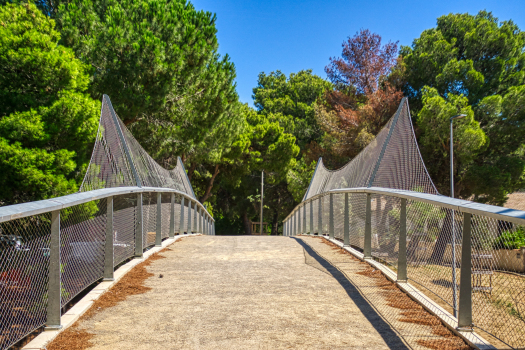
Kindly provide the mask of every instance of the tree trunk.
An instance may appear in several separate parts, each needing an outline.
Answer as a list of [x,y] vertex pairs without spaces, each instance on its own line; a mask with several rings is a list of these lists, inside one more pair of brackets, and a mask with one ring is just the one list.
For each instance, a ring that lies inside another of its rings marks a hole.
[[214,181],[216,177],[219,173],[219,165],[218,163],[215,167],[214,172],[210,180],[209,181],[204,195],[201,197],[200,202],[203,203],[211,196],[211,191],[213,187]]
[[246,212],[243,212],[242,215],[243,225],[245,230],[245,234],[248,235],[252,235],[251,221],[250,221]]
[[443,221],[443,224],[441,228],[440,233],[437,239],[431,256],[430,261],[435,264],[442,264],[446,248],[448,243],[451,243],[452,235],[452,210],[448,209],[444,209],[446,210],[446,215]]
[[188,170],[188,178],[190,181],[191,183],[192,177],[197,166],[197,164],[196,163],[192,163],[192,164]]
[[274,211],[273,218],[272,217],[272,222],[271,235],[278,235],[278,215],[277,211]]

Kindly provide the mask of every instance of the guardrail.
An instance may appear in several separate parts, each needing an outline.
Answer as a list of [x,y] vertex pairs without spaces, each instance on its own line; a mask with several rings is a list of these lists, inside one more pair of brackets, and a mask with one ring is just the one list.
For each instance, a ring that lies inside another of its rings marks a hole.
[[215,234],[214,220],[203,205],[185,193],[167,188],[143,187],[119,187],[89,191],[36,202],[0,207],[0,349],[8,348],[31,332],[45,325],[47,329],[61,328],[61,310],[78,294],[100,279],[111,280],[116,267],[129,258],[142,257],[144,250],[153,245],[160,246],[164,238],[172,237],[176,234],[191,233]]
[[433,305],[438,305],[446,315],[441,317],[446,323],[455,325],[457,333],[463,336],[475,330],[481,337],[497,347],[525,348],[525,247],[513,247],[521,237],[525,237],[525,212],[506,208],[424,193],[375,187],[332,190],[312,197],[298,205],[284,220],[284,235],[312,234],[325,235],[342,241],[344,245],[361,251],[363,259],[380,263],[400,283],[406,283],[418,288]]

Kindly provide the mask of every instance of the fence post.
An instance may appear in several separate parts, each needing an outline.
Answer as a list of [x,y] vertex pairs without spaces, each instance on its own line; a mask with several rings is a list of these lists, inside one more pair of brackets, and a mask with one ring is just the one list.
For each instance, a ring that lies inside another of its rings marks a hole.
[[349,197],[348,193],[345,193],[344,213],[344,242],[343,246],[348,246],[350,245],[349,238]]
[[181,202],[180,220],[179,225],[179,233],[180,235],[184,234],[184,217],[185,201],[185,197],[183,196],[182,195]]
[[402,197],[401,201],[400,216],[400,227],[399,244],[398,265],[397,278],[397,282],[407,282],[407,261],[406,250],[407,246],[406,235],[407,234],[406,229],[407,218],[406,211],[406,199]]
[[60,246],[60,210],[51,212],[51,221],[50,253],[49,261],[48,282],[48,294],[47,309],[46,330],[54,330],[62,328],[61,321],[61,269]]
[[472,287],[471,282],[472,280],[471,275],[472,271],[471,254],[471,213],[463,213],[463,225],[462,248],[461,265],[460,288],[459,308],[458,317],[458,329],[465,331],[472,331]]
[[199,232],[198,231],[198,220],[197,216],[199,207],[198,209],[197,201],[194,202],[193,215],[193,228],[192,232],[195,233]]
[[160,247],[162,246],[162,193],[158,191],[157,196],[157,205],[156,226],[156,231],[155,246]]
[[135,238],[135,257],[139,258],[143,258],[143,193],[137,193],[137,226]]
[[371,194],[367,192],[366,207],[366,219],[365,226],[364,247],[364,259],[371,259],[371,236],[372,232],[371,225]]
[[313,218],[314,217],[313,212],[313,200],[310,200],[310,221],[309,230],[309,234],[314,235],[314,231]]
[[324,197],[319,197],[318,200],[318,235],[323,235],[322,214],[323,214],[322,199]]
[[113,232],[113,203],[114,197],[112,196],[107,198],[106,226],[105,252],[104,257],[104,269],[103,280],[108,281],[114,280],[114,250],[113,239],[114,241]]
[[169,238],[173,238],[174,237],[175,227],[175,194],[171,192],[170,216],[170,223]]
[[307,225],[306,210],[306,204],[307,203],[303,204],[303,222],[302,233],[306,234],[307,231],[306,230]]
[[188,212],[187,229],[187,233],[190,234],[192,233],[192,214],[191,216],[192,210],[192,200],[189,200],[188,205]]
[[335,228],[334,221],[334,202],[333,193],[330,193],[329,204],[329,237],[330,239],[334,239]]

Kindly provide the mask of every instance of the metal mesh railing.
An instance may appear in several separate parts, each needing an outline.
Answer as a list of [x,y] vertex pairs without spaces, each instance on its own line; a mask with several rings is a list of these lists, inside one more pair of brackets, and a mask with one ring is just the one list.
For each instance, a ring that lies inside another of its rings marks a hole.
[[0,350],[8,348],[30,333],[44,325],[53,328],[59,327],[61,314],[67,304],[92,284],[104,278],[113,278],[113,269],[132,257],[141,257],[144,250],[177,233],[195,232],[196,222],[202,234],[204,218],[212,222],[208,234],[214,234],[214,221],[203,205],[197,202],[180,158],[175,168],[169,171],[157,164],[138,143],[116,115],[107,96],[104,96],[99,127],[91,160],[79,193],[43,201],[0,207]]
[[[327,170],[320,159],[303,200],[284,221],[285,226],[292,220],[287,236],[318,231],[309,229],[310,207],[314,208],[314,227],[320,216],[330,236],[379,263],[402,281],[407,280],[412,289],[424,297],[419,301],[426,307],[440,313],[443,320],[463,330],[475,330],[469,341],[479,344],[490,344],[499,349],[520,349],[525,347],[525,212],[453,199],[438,195],[422,161],[412,127],[408,105],[404,98],[393,117],[370,144],[354,159],[336,171]],[[318,213],[318,201],[322,198],[322,213]],[[439,348],[440,337],[432,346]],[[292,224],[296,218],[300,225]],[[385,302],[378,297],[377,302]]]
[[[333,216],[330,215],[330,206],[323,206],[321,216],[326,219],[329,227],[331,221],[335,230],[328,232],[330,236],[362,252],[367,256],[367,196],[370,196],[368,256],[381,263],[410,284],[420,294],[425,296],[428,309],[437,308],[464,329],[472,327],[479,343],[491,345],[499,349],[522,349],[525,345],[525,247],[520,247],[519,240],[525,238],[525,212],[486,205],[481,205],[434,195],[424,195],[416,192],[392,190],[372,187],[335,191],[314,197],[298,206],[293,213],[301,213],[320,197],[327,203],[331,195],[333,202]],[[292,226],[287,235],[294,235],[302,233]],[[403,217],[401,206],[404,197],[406,201],[406,211]],[[348,233],[345,232],[345,217],[348,217]],[[284,222],[292,221],[296,214],[291,214]],[[462,264],[464,257],[469,257],[468,264]],[[469,297],[465,300],[460,297],[466,292]],[[467,278],[462,280],[462,274],[467,274]],[[344,205],[348,196],[348,207]],[[403,221],[406,229],[402,232]],[[401,247],[403,238],[405,245]]]

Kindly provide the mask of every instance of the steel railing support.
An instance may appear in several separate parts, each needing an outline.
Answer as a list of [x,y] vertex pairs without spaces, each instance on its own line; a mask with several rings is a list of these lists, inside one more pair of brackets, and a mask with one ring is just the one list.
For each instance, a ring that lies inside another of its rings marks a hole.
[[471,218],[472,214],[468,213],[463,213],[463,225],[462,248],[461,262],[460,291],[458,318],[458,329],[465,331],[472,331],[472,285],[471,283],[472,279],[471,274],[472,274],[471,251]]
[[188,203],[188,212],[187,233],[190,234],[192,233],[192,200],[189,200]]
[[173,193],[171,194],[170,207],[170,221],[169,238],[173,238],[174,237],[175,229],[175,194]]
[[398,261],[397,282],[407,282],[407,234],[406,227],[407,222],[406,203],[406,199],[402,197],[401,201],[400,216],[400,225],[399,246]]
[[198,231],[198,218],[197,220],[198,214],[198,209],[197,201],[194,202],[193,215],[193,227],[192,231],[193,233],[197,233]]
[[135,239],[135,257],[139,258],[143,258],[143,193],[137,193],[137,223]]
[[349,246],[350,244],[349,234],[350,229],[349,224],[349,197],[348,193],[345,193],[344,201],[344,245],[342,246]]
[[49,259],[48,282],[47,318],[46,321],[46,330],[54,330],[62,328],[61,323],[61,268],[60,245],[60,210],[51,212],[51,221],[50,253]]
[[305,234],[306,234],[307,230],[307,225],[306,208],[306,204],[303,204],[303,222],[302,233]]
[[318,235],[323,235],[323,227],[322,216],[323,212],[322,201],[322,197],[319,197],[318,200]]
[[314,219],[313,208],[313,200],[310,200],[310,222],[309,229],[308,233],[312,235],[314,235],[314,226],[313,221],[314,223],[313,217]]
[[114,280],[114,255],[113,218],[113,207],[114,197],[108,197],[107,200],[106,223],[106,233],[104,255],[104,269],[103,280],[108,281]]
[[159,247],[162,246],[162,193],[158,191],[157,196],[157,204],[156,225],[156,231],[155,242],[155,246]]
[[181,201],[181,206],[179,224],[179,234],[184,234],[184,220],[185,202],[185,198],[186,197],[182,196]]
[[334,202],[333,193],[330,193],[329,202],[329,238],[333,239],[334,237],[335,230],[334,219]]
[[364,259],[371,259],[371,241],[372,241],[371,237],[372,233],[371,222],[371,194],[367,192],[366,197],[366,217],[365,224],[364,247]]

